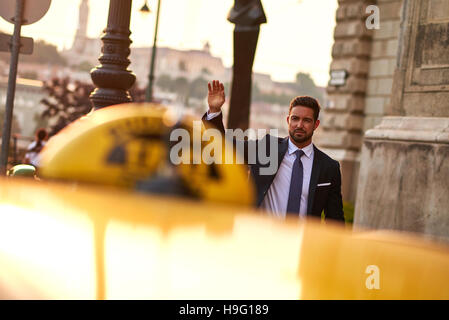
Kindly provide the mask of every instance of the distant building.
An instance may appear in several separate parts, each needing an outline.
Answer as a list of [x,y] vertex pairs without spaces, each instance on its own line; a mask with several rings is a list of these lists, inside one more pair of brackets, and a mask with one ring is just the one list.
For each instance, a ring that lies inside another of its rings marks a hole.
[[[12,134],[19,134],[23,136],[30,137],[34,136],[37,124],[36,118],[41,114],[44,109],[43,105],[39,102],[44,98],[45,93],[42,89],[42,81],[24,79],[18,78],[16,84],[16,89],[15,94],[13,114],[19,124],[20,132],[12,132]],[[8,79],[0,77],[0,105],[4,106],[6,103],[7,87]]]
[[[156,57],[155,74],[156,78],[162,74],[166,74],[173,78],[184,77],[190,80],[200,77],[202,77],[208,80],[215,79],[223,79],[224,82],[228,77],[227,71],[223,64],[221,59],[210,54],[210,48],[207,42],[201,50],[180,50],[164,47],[157,47]],[[148,81],[152,48],[146,47],[144,48],[131,48],[131,53],[130,58],[131,62],[130,69],[136,74],[138,82],[142,85],[146,85]]]

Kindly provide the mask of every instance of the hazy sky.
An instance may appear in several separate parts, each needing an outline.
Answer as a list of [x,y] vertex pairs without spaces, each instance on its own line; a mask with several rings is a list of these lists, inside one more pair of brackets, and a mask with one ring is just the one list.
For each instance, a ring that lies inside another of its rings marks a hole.
[[[292,81],[298,71],[310,73],[317,83],[323,86],[327,85],[335,21],[335,13],[338,5],[336,0],[262,0],[268,23],[262,25],[254,65],[254,71],[271,74],[275,81]],[[201,48],[206,41],[210,42],[212,54],[221,57],[225,66],[232,66],[232,36],[234,25],[225,20],[234,0],[161,0],[161,7],[158,40],[158,45],[184,49]],[[78,22],[78,7],[81,0],[52,0],[50,9],[41,20],[31,25],[22,27],[22,35],[45,40],[57,45],[61,48],[71,46]],[[145,18],[139,11],[145,0],[133,0],[131,27],[133,46],[151,46],[154,33],[154,25],[157,0],[149,0],[148,4],[153,12]],[[90,0],[90,10],[88,36],[99,37],[107,24],[108,0]],[[0,29],[12,34],[13,25],[0,18]]]

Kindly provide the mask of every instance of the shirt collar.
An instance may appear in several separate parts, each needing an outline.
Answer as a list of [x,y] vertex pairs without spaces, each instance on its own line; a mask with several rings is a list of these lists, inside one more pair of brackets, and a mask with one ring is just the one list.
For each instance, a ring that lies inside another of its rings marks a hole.
[[289,155],[293,154],[296,150],[302,150],[307,157],[310,158],[311,158],[313,151],[313,143],[311,143],[307,146],[301,149],[297,147],[297,146],[293,144],[290,138],[288,138],[288,153]]

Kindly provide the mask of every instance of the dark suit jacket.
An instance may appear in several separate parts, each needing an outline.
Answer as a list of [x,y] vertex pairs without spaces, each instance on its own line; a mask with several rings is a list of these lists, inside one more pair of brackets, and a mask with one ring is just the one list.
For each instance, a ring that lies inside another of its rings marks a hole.
[[[314,157],[310,182],[307,211],[307,215],[320,217],[323,210],[326,218],[332,219],[344,222],[344,218],[341,191],[341,176],[339,163],[331,158],[314,146]],[[265,153],[267,156],[271,155],[269,139],[275,139],[278,147],[278,152],[276,168],[276,173],[269,175],[264,175],[260,174],[260,168],[269,166],[261,164],[257,157],[255,164],[249,164],[252,177],[256,186],[257,194],[256,207],[260,206],[276,175],[279,167],[288,149],[288,137],[282,138],[267,135],[262,139],[245,141],[245,152],[244,156],[246,164],[248,161],[248,150],[257,150],[262,146],[266,148]],[[214,127],[221,131],[224,136],[225,130],[223,124],[222,114],[208,121],[205,114],[202,119],[206,128]],[[255,144],[254,149],[249,148],[251,144]],[[329,185],[318,186],[319,184],[329,184]],[[260,143],[265,139],[265,143]]]

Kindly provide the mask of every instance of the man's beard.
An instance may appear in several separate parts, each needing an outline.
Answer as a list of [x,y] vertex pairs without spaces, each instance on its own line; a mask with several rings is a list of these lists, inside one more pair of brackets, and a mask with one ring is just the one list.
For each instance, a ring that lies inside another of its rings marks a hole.
[[294,131],[289,131],[289,135],[292,140],[298,143],[302,143],[307,141],[312,138],[313,134],[313,130],[310,134],[311,135],[306,134],[306,132],[304,131],[300,131],[304,133],[304,136],[300,137],[295,136],[294,134],[296,130],[292,130]]

